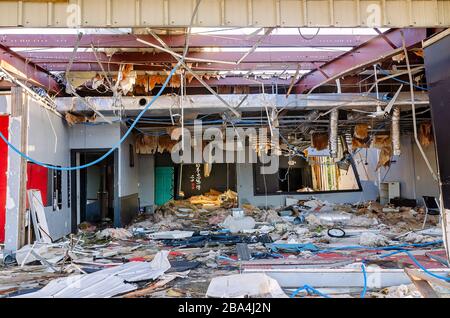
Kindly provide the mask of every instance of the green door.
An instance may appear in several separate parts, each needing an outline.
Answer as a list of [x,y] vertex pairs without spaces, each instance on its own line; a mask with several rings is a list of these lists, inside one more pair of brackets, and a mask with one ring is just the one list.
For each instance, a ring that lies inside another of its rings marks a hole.
[[174,167],[155,167],[155,205],[160,206],[173,199],[174,189]]

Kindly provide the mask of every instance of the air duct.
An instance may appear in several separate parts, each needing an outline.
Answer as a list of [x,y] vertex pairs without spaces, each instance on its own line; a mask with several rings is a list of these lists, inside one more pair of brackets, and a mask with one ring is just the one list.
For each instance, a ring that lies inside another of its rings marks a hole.
[[338,154],[338,117],[339,113],[338,109],[333,109],[330,114],[330,119],[329,138],[329,142],[330,156],[333,158],[337,158]]
[[400,136],[400,109],[397,105],[393,110],[392,117],[392,125],[391,130],[392,128],[391,136],[392,134],[393,155],[397,156],[401,155]]

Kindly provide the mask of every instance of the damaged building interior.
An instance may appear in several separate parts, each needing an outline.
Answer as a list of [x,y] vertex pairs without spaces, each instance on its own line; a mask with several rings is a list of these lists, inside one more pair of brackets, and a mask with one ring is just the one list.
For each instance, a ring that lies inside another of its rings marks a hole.
[[441,298],[450,297],[450,205],[448,132],[450,93],[450,0],[331,1],[327,0],[126,0],[0,1],[0,298],[205,298],[259,297],[294,298]]

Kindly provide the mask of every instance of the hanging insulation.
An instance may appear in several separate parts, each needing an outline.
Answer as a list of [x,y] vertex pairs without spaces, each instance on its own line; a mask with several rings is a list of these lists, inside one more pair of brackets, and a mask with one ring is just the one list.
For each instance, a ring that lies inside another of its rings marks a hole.
[[391,135],[392,137],[393,155],[397,156],[401,155],[400,134],[400,109],[397,105],[397,107],[394,107],[392,115],[392,130]]
[[136,139],[135,146],[135,150],[137,154],[155,154],[158,148],[158,137],[156,136],[139,135]]
[[69,126],[71,127],[76,124],[83,123],[95,122],[97,114],[93,114],[92,116],[79,115],[68,112],[65,114],[65,118]]
[[352,147],[353,149],[362,148],[368,148],[370,139],[369,134],[369,125],[367,124],[357,124],[354,129],[354,132],[352,140]]
[[392,137],[388,134],[379,134],[374,136],[372,143],[372,147],[379,149],[380,149],[379,159],[376,167],[376,171],[381,167],[389,167],[391,163],[391,159],[393,154]]
[[166,135],[165,135],[158,137],[158,145],[157,152],[160,153],[168,152],[171,153],[173,149],[176,145],[179,142],[176,140],[172,140],[170,136]]
[[433,143],[434,139],[432,130],[432,126],[430,122],[426,122],[428,123],[424,123],[420,124],[419,128],[419,132],[418,137],[419,141],[422,146],[426,147]]
[[317,151],[321,151],[322,150],[327,149],[329,140],[328,133],[313,133],[311,136],[311,146],[317,150]]
[[333,158],[337,158],[338,154],[338,117],[339,113],[338,109],[333,109],[330,114],[329,142],[330,156]]

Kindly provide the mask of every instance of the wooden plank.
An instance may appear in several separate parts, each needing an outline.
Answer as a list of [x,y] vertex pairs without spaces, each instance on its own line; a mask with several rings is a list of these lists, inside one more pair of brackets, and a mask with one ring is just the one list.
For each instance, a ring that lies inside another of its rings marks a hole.
[[178,276],[174,275],[170,275],[163,279],[151,284],[147,287],[143,289],[126,294],[122,297],[127,298],[134,298],[147,296],[157,291],[162,288],[167,284],[172,281],[176,279]]
[[421,279],[426,280],[436,285],[449,289],[450,292],[450,283],[448,283],[442,280],[429,275],[424,272],[414,269],[404,269],[406,270],[413,276]]
[[410,272],[408,268],[404,268],[405,272],[415,286],[419,292],[423,297],[424,298],[440,298],[439,296],[432,287],[428,281],[417,277],[413,274]]

